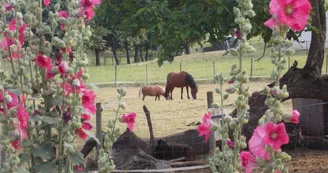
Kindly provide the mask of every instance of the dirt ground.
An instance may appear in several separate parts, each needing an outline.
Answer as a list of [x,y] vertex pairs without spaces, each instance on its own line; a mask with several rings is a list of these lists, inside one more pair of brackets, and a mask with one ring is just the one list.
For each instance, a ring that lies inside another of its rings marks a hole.
[[[199,86],[199,92],[197,96],[197,100],[187,99],[186,92],[184,89],[183,101],[180,98],[180,89],[176,88],[173,93],[173,100],[167,101],[162,96],[160,101],[154,101],[155,97],[146,97],[145,102],[138,98],[138,95],[140,87],[126,87],[127,95],[123,100],[127,105],[124,112],[137,112],[137,118],[135,126],[135,133],[141,137],[149,137],[147,122],[141,106],[146,105],[150,111],[153,127],[155,137],[160,137],[180,132],[189,129],[196,128],[196,125],[190,125],[194,122],[200,121],[201,117],[207,112],[207,105],[206,92],[213,91],[214,95],[214,102],[219,102],[219,95],[215,93],[215,87],[220,87],[217,85],[207,85],[203,84]],[[309,173],[328,173],[328,151],[320,151],[304,149],[294,149],[287,152],[294,158],[289,164],[290,172]],[[102,125],[105,126],[109,118],[114,118],[115,114],[113,110],[117,108],[117,97],[116,88],[101,88],[96,92],[97,96],[97,102],[100,102],[104,105],[108,105],[110,106],[105,108],[102,114]],[[251,92],[260,90],[269,83],[265,82],[253,82],[250,86]],[[230,113],[232,109],[231,104],[237,97],[234,95],[228,99],[225,105],[230,105],[225,108],[226,113]],[[289,113],[292,109],[291,101],[284,103],[283,108],[284,112]],[[121,130],[125,130],[125,125],[120,123]],[[91,121],[95,124],[95,117],[93,117]],[[227,88],[228,84],[223,87]]]

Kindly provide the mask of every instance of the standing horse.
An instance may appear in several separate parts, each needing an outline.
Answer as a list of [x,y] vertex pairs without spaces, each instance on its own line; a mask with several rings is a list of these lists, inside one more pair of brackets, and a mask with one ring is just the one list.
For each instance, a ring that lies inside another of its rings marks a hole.
[[189,86],[191,89],[191,94],[194,100],[195,98],[196,100],[196,95],[198,91],[198,87],[193,77],[188,73],[184,71],[182,71],[178,73],[176,72],[172,72],[167,75],[167,82],[165,90],[165,98],[173,100],[172,95],[173,89],[176,87],[181,88],[181,99],[183,99],[183,88],[186,87],[188,100],[189,98],[190,100],[188,88]]
[[158,85],[154,85],[156,86],[146,86],[142,87],[139,91],[139,100],[142,94],[143,96],[142,100],[144,101],[146,95],[147,96],[155,96],[155,102],[157,99],[157,97],[159,101],[161,95],[165,97],[165,89],[162,87]]

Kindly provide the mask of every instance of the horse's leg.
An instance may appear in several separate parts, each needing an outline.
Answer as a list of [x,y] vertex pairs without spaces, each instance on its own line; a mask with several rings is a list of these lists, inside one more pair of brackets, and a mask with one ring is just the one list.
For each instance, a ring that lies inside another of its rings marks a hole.
[[190,99],[189,95],[188,86],[186,86],[187,94],[188,99]]
[[145,96],[144,94],[142,99],[144,102]]
[[183,99],[183,88],[185,87],[181,87],[181,99]]
[[157,94],[155,97],[155,102],[157,99]]
[[172,101],[173,99],[173,93],[172,95],[174,88],[173,86],[170,91],[171,93],[171,97],[170,95],[171,99]]

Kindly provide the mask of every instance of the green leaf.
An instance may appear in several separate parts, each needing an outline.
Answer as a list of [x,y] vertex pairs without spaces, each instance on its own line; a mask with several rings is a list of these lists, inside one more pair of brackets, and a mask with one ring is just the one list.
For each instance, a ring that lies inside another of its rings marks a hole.
[[19,155],[20,163],[21,164],[25,163],[30,161],[30,156],[28,154],[24,153],[23,153]]
[[54,105],[62,105],[62,98],[52,98],[51,100],[51,104]]
[[70,154],[69,155],[69,159],[73,164],[78,165],[83,164],[84,162],[84,158],[83,154],[79,151],[75,151],[74,153]]
[[31,173],[25,169],[26,168],[20,167],[17,169],[18,173]]
[[160,35],[164,30],[164,22],[160,22],[162,23],[158,23],[158,26],[157,24],[159,31],[160,29]]
[[56,165],[52,162],[44,162],[42,163],[37,166],[36,165],[36,169],[40,172],[52,172],[56,167]]
[[43,159],[50,159],[54,156],[53,149],[53,143],[51,142],[43,142],[45,143],[41,143],[38,147],[32,149],[32,154],[33,154]]

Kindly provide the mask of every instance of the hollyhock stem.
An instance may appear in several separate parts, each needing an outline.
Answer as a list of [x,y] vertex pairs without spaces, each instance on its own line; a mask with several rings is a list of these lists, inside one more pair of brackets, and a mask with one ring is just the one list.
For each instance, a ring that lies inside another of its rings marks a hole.
[[[116,124],[118,118],[116,117],[118,117],[120,108],[121,108],[120,105],[122,98],[121,94],[119,97],[118,106],[116,112],[115,119],[114,120],[114,124],[112,129],[112,133],[113,132],[115,132],[115,128]],[[113,135],[115,133],[111,134]]]

